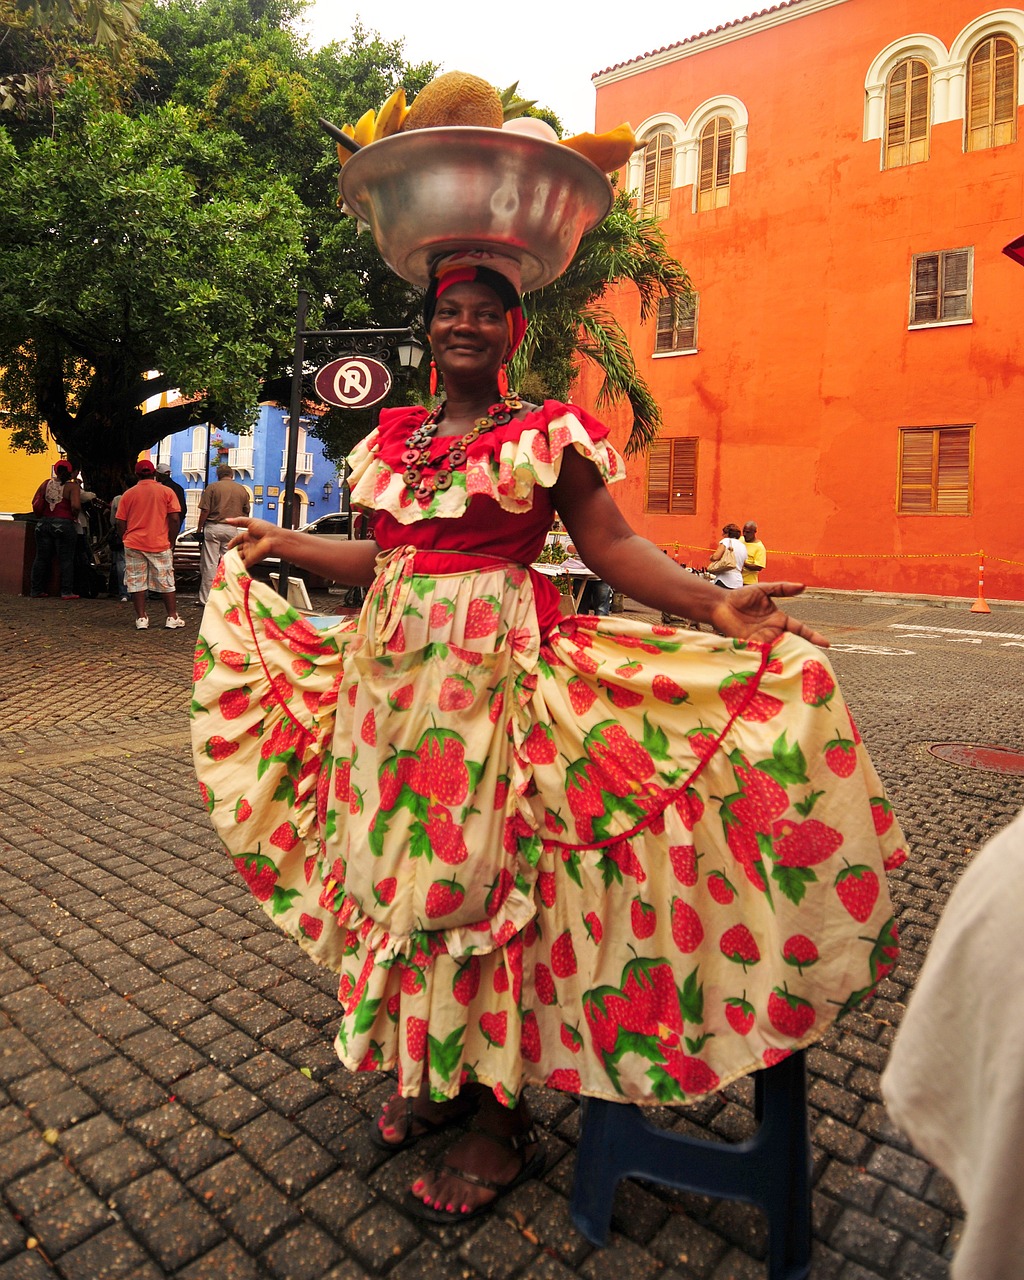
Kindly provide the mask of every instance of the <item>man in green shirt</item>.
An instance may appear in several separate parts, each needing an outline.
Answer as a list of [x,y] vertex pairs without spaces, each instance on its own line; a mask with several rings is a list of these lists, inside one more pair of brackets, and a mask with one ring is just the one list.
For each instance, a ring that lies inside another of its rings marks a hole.
[[747,551],[747,558],[742,570],[743,585],[756,585],[759,577],[766,565],[766,550],[762,542],[758,541],[757,526],[756,522],[748,521],[743,527],[743,538]]

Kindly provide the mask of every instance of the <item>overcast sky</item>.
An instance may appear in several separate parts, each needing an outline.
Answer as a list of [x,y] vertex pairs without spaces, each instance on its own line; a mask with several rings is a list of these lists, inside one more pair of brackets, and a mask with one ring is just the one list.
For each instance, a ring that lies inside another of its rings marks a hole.
[[393,0],[382,6],[370,6],[363,0],[315,0],[308,31],[316,45],[345,40],[356,19],[388,40],[404,39],[406,62],[434,61],[444,70],[460,70],[479,75],[501,89],[518,80],[520,94],[556,111],[568,133],[589,130],[594,124],[595,93],[590,78],[597,72],[768,7],[771,0],[745,4],[740,0],[683,0],[675,5],[663,0],[507,0],[503,4],[476,0]]

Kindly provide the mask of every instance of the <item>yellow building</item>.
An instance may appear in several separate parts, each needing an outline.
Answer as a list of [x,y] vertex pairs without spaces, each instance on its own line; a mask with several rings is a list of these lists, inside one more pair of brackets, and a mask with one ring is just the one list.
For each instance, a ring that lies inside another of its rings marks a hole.
[[52,465],[61,455],[56,445],[49,440],[46,452],[31,454],[10,447],[8,431],[0,430],[0,513],[27,512],[31,510],[31,499],[38,485],[47,478]]

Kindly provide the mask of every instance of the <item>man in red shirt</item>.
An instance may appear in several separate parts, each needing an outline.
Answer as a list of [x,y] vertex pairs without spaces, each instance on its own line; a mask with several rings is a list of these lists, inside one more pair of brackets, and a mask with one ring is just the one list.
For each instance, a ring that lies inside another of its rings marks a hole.
[[125,584],[134,601],[136,630],[148,629],[149,621],[146,611],[147,591],[152,590],[162,595],[167,615],[165,625],[168,630],[182,627],[186,624],[177,614],[171,544],[181,523],[181,507],[173,490],[156,483],[154,464],[148,459],[140,459],[135,468],[137,483],[125,492],[118,506],[116,524],[125,548]]

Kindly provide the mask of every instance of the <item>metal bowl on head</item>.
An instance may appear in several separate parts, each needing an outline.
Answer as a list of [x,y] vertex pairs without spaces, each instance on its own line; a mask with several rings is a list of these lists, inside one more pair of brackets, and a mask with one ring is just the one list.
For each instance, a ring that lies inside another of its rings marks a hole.
[[524,292],[550,283],[567,268],[584,233],[596,226],[610,211],[614,195],[608,178],[588,160],[568,147],[524,134],[480,127],[457,126],[414,130],[374,142],[350,157],[341,172],[340,191],[346,207],[369,226],[384,260],[401,277],[423,288],[429,283],[431,264],[446,253],[465,248],[500,252],[520,259]]

